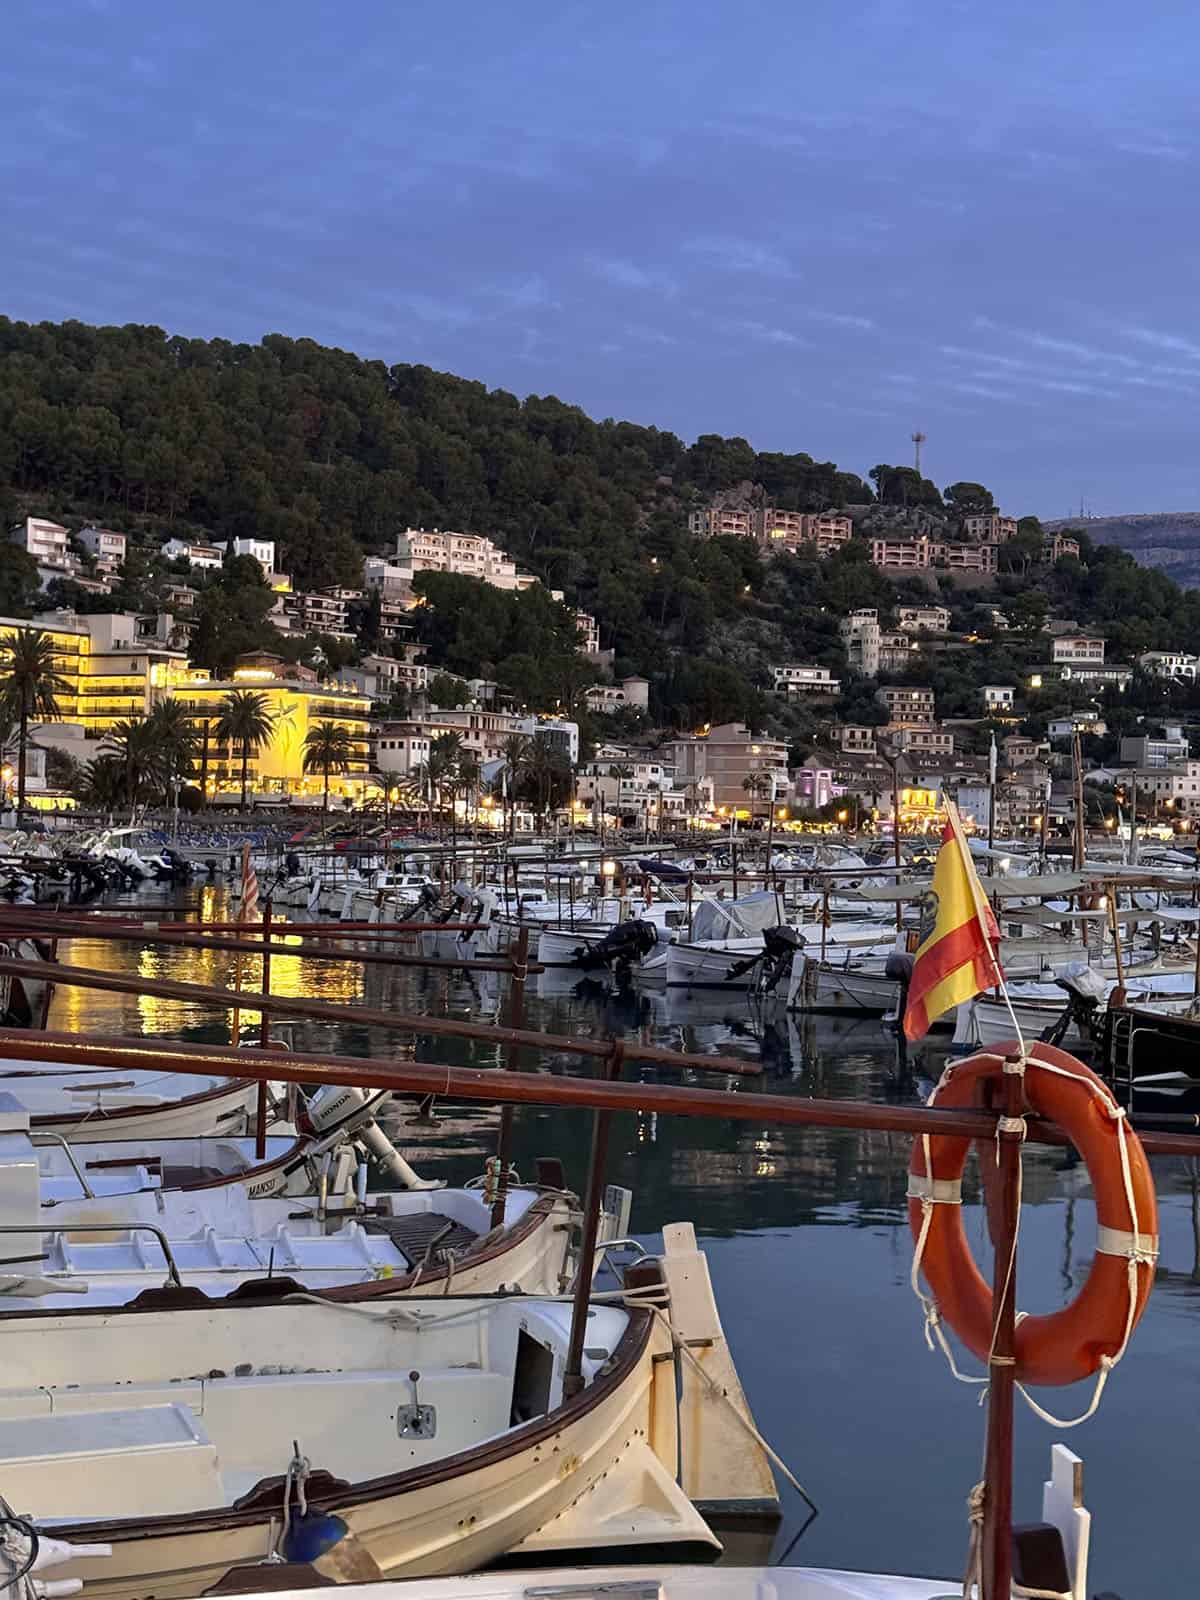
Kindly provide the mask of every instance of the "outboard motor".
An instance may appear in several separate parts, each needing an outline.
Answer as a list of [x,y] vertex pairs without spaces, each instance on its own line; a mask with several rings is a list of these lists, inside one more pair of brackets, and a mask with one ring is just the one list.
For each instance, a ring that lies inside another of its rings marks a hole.
[[289,850],[285,857],[285,872],[287,877],[297,877],[301,875],[301,863],[299,855],[295,850]]
[[1067,963],[1055,976],[1055,984],[1064,990],[1068,997],[1063,1013],[1041,1035],[1042,1041],[1060,1046],[1071,1028],[1074,1023],[1081,1039],[1093,1042],[1098,1040],[1101,1026],[1100,1009],[1108,999],[1108,986],[1102,976],[1084,961]]
[[784,978],[789,976],[795,954],[804,947],[805,939],[794,928],[785,923],[763,930],[765,957],[759,977],[759,989],[772,993]]
[[898,983],[899,987],[899,996],[896,1009],[896,1020],[894,1025],[898,1030],[902,1030],[914,965],[914,956],[906,951],[897,949],[892,951],[887,958],[884,969],[885,977]]
[[790,925],[782,924],[763,930],[764,947],[762,951],[731,965],[726,976],[730,980],[734,980],[758,968],[755,987],[759,993],[772,993],[790,972],[795,954],[805,946],[805,937]]
[[585,971],[591,971],[604,967],[612,968],[620,984],[628,984],[633,968],[657,943],[657,929],[654,924],[639,919],[632,919],[615,925],[599,942],[578,947],[573,955],[571,965]]
[[407,1190],[437,1189],[444,1186],[439,1180],[422,1180],[399,1153],[375,1120],[375,1113],[391,1097],[387,1094],[370,1096],[355,1086],[328,1086],[320,1089],[307,1103],[307,1116],[318,1139],[317,1145],[306,1153],[311,1157],[339,1143],[354,1143],[376,1158],[383,1170],[401,1188]]

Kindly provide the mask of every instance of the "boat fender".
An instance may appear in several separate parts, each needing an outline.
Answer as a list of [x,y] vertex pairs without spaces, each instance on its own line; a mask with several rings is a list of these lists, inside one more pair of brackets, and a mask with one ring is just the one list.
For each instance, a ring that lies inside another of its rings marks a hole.
[[281,1547],[281,1553],[288,1562],[313,1563],[345,1538],[349,1530],[345,1521],[338,1515],[313,1510],[293,1515]]
[[[1017,1041],[1012,1040],[948,1066],[928,1103],[935,1108],[978,1109],[987,1085],[1000,1083],[1006,1070],[1022,1070],[1025,1099],[1031,1112],[1059,1125],[1083,1157],[1095,1196],[1099,1236],[1093,1265],[1076,1299],[1055,1313],[1019,1317],[1015,1334],[1015,1376],[1020,1383],[1061,1386],[1110,1369],[1120,1359],[1150,1296],[1158,1250],[1156,1197],[1146,1152],[1107,1085],[1083,1063],[1054,1045],[1039,1041],[1028,1046],[1023,1059]],[[916,1137],[909,1169],[908,1210],[921,1270],[933,1294],[930,1316],[946,1321],[979,1360],[988,1360],[993,1334],[993,1293],[975,1265],[964,1227],[961,1184],[970,1138],[949,1135]],[[982,1164],[986,1179],[991,1146]]]

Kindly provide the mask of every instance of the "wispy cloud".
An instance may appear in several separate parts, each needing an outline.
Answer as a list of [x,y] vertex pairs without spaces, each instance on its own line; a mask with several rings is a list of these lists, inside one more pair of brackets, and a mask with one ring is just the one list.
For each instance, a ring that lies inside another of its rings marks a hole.
[[688,241],[684,247],[688,253],[698,256],[719,269],[733,272],[753,274],[773,278],[790,278],[796,275],[788,261],[776,251],[737,236],[707,236]]
[[1200,345],[1185,337],[1171,333],[1166,333],[1143,327],[1130,327],[1125,330],[1128,336],[1158,349],[1200,360]]
[[812,320],[832,326],[867,331],[875,329],[874,320],[861,315],[836,312],[807,306],[804,310],[804,315]]
[[726,320],[719,324],[722,330],[734,335],[747,337],[768,344],[800,347],[810,342],[788,329],[749,319]]
[[678,286],[673,278],[665,272],[655,268],[645,267],[627,258],[613,257],[594,258],[589,263],[592,271],[598,276],[618,288],[643,292],[654,292],[667,295],[676,294]]

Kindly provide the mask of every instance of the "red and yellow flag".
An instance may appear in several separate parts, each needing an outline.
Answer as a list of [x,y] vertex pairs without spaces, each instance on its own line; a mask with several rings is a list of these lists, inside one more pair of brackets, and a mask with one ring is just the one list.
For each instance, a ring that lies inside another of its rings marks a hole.
[[928,1030],[932,1021],[960,1003],[1000,983],[1004,977],[998,959],[999,929],[975,870],[955,805],[946,803],[947,821],[922,919],[922,941],[916,951],[904,1019],[904,1032],[909,1041],[920,1039]]

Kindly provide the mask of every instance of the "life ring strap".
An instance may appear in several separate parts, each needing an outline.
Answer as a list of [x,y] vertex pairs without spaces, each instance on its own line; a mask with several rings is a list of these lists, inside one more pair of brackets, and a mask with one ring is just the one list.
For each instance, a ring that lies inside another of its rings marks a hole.
[[910,1172],[908,1180],[907,1198],[946,1204],[962,1204],[962,1179],[937,1179]]
[[1159,1255],[1158,1236],[1142,1233],[1136,1235],[1132,1232],[1098,1225],[1096,1249],[1098,1253],[1130,1259],[1140,1263],[1154,1263]]

